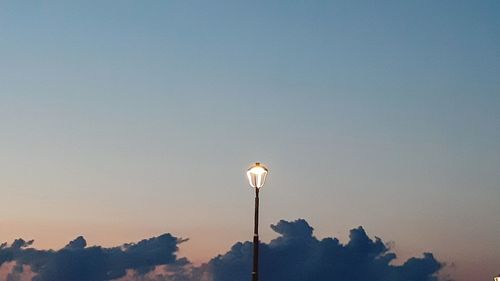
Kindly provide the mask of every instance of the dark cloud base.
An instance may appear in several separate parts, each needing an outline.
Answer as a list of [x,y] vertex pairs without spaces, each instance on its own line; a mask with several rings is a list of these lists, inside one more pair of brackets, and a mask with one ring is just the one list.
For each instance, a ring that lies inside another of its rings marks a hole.
[[[87,247],[84,237],[78,237],[59,251],[32,249],[33,241],[17,239],[9,246],[6,242],[0,246],[0,266],[9,262],[14,265],[7,277],[7,281],[21,280],[22,273],[28,268],[35,274],[32,281],[97,281],[123,279],[121,280],[160,281],[245,281],[250,279],[252,255],[252,242],[237,242],[226,254],[217,256],[202,266],[195,267],[185,259],[176,257],[179,243],[185,241],[168,234],[112,248],[105,248],[98,246]],[[422,257],[412,257],[400,266],[390,264],[397,257],[380,238],[371,239],[362,227],[351,230],[349,243],[341,244],[337,238],[327,238],[320,240],[313,236],[313,228],[304,220],[300,219],[292,222],[283,220],[270,227],[281,236],[268,243],[260,244],[261,260],[261,278],[267,281],[359,281],[363,280],[380,281],[438,281],[437,273],[443,268],[444,264],[436,260],[432,253],[424,253]]]
[[176,256],[178,245],[182,241],[169,234],[159,236],[144,240],[137,243],[125,244],[119,247],[105,248],[98,246],[86,247],[86,240],[80,236],[58,251],[48,250],[38,250],[30,247],[34,241],[27,242],[22,239],[17,239],[9,246],[5,243],[0,246],[0,265],[6,262],[16,261],[16,265],[8,278],[19,275],[23,269],[22,265],[27,265],[36,275],[32,281],[95,281],[116,279],[125,276],[127,268],[142,273],[146,273],[152,270],[158,265],[173,264],[179,261]]

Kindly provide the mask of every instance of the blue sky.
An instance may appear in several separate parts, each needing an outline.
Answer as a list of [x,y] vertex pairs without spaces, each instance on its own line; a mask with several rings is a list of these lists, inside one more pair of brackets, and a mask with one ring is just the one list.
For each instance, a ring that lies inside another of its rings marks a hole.
[[[168,230],[191,240],[183,250],[188,257],[201,261],[227,250],[233,242],[251,237],[252,196],[243,177],[247,165],[255,160],[268,164],[272,172],[263,195],[262,225],[264,241],[275,236],[266,226],[281,219],[307,218],[320,235],[345,237],[348,229],[362,224],[368,231],[394,241],[402,257],[430,250],[443,260],[457,263],[452,272],[460,280],[491,276],[500,259],[499,237],[500,97],[500,1],[386,1],[382,2],[320,1],[215,1],[71,1],[2,1],[0,7],[0,187],[5,201],[0,206],[0,222],[10,227],[0,227],[1,241],[21,236],[36,239],[41,246],[55,247],[79,234],[87,234],[90,243],[120,243]],[[48,235],[57,229],[59,237]]]

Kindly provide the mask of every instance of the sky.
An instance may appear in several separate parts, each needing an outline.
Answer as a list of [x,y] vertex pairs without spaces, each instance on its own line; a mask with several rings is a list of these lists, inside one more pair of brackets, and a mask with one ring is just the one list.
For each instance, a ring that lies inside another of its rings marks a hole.
[[270,174],[261,194],[261,239],[267,243],[278,236],[269,226],[281,220],[305,219],[312,225],[318,238],[334,236],[347,243],[349,230],[362,225],[370,233],[390,242],[398,255],[395,264],[428,251],[449,265],[444,269],[457,281],[488,280],[500,272],[500,141],[500,1],[476,1],[232,1],[0,1],[0,242],[19,238],[34,239],[38,248],[61,248],[77,236],[84,235],[90,245],[114,246],[167,233],[190,240],[180,245],[180,254],[199,264],[228,251],[235,242],[252,239],[253,193],[245,178],[245,169],[257,160],[269,166]]

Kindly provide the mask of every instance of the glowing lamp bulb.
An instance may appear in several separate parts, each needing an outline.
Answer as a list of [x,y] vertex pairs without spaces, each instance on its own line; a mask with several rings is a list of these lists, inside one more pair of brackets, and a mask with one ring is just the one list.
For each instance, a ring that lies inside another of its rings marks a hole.
[[254,188],[261,188],[264,184],[268,173],[268,169],[263,165],[258,162],[254,164],[247,170],[247,175],[249,182],[250,185]]

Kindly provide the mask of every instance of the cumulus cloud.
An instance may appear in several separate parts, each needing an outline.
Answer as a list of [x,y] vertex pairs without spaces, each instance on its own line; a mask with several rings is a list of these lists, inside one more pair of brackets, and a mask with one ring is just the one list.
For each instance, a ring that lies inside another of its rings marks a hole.
[[152,271],[156,266],[170,264],[174,264],[180,262],[176,255],[178,244],[184,241],[169,234],[159,236],[133,243],[125,244],[119,247],[106,248],[98,246],[87,247],[87,243],[83,237],[78,237],[63,248],[57,251],[49,250],[38,250],[31,247],[33,241],[26,242],[22,239],[17,239],[9,246],[4,243],[0,248],[0,266],[5,263],[14,261],[15,265],[12,269],[9,276],[16,277],[27,267],[36,274],[31,280],[36,281],[95,281],[116,279],[125,276],[128,269],[133,270],[139,274],[143,274]]
[[[261,275],[267,281],[328,281],[332,280],[341,281],[359,281],[363,280],[386,281],[434,281],[438,280],[435,275],[444,265],[437,261],[431,253],[424,253],[423,257],[409,259],[402,265],[390,265],[396,256],[380,238],[371,239],[362,227],[357,228],[350,231],[350,241],[344,245],[335,238],[327,238],[320,240],[313,236],[313,228],[304,220],[300,219],[292,222],[282,221],[270,227],[281,236],[268,243],[260,244],[261,260],[260,267]],[[225,281],[248,280],[252,258],[252,245],[249,241],[235,244],[230,251],[211,260],[206,267],[212,273],[214,281]]]
[[[33,241],[16,240],[9,246],[5,243],[0,246],[0,266],[5,263],[11,265],[9,281],[21,280],[27,271],[31,273],[32,281],[99,281],[104,280],[127,281],[242,281],[250,279],[252,256],[252,242],[237,242],[227,253],[217,256],[201,266],[195,266],[186,259],[177,257],[178,244],[184,241],[167,234],[160,236],[112,248],[105,248],[97,246],[88,247],[84,237],[78,237],[59,251],[45,251],[31,248]],[[397,257],[379,237],[370,238],[362,227],[351,229],[348,243],[342,245],[337,238],[325,238],[320,240],[313,235],[313,229],[303,218],[295,221],[281,221],[270,227],[280,236],[268,243],[260,244],[261,261],[260,265],[261,277],[267,281],[359,281],[363,280],[386,281],[438,281],[436,275],[444,264],[436,260],[432,253],[425,253],[420,257],[412,257],[401,265],[390,264]]]
[[79,250],[84,249],[87,245],[87,243],[83,236],[80,236],[75,239],[69,242],[64,248],[64,249],[69,250]]

